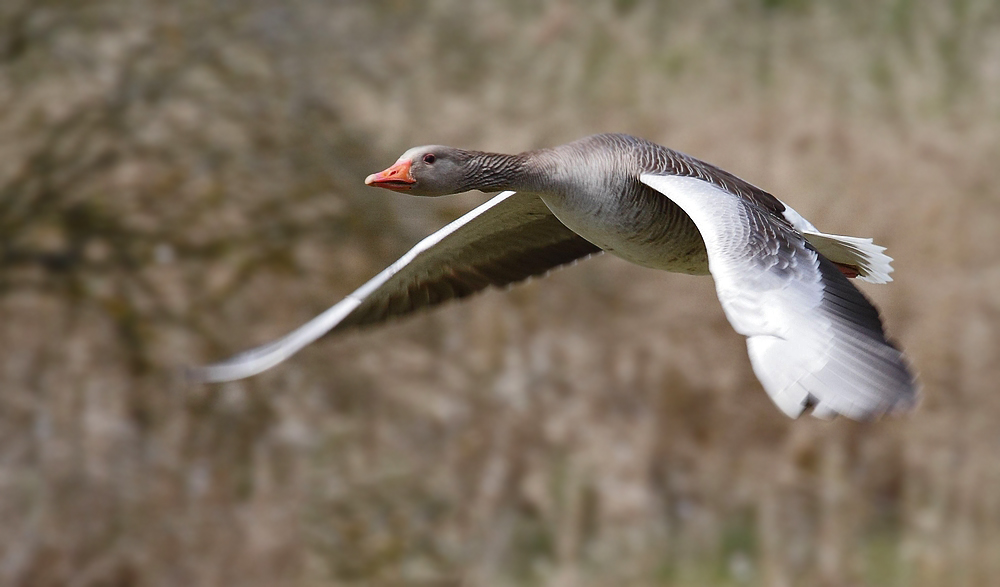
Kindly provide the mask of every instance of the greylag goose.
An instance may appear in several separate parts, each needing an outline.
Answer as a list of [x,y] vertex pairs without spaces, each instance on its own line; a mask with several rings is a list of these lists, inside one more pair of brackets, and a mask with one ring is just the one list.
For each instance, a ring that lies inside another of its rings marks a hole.
[[847,278],[879,283],[890,281],[891,259],[872,240],[823,233],[776,197],[729,173],[693,157],[633,136],[601,133],[558,147],[512,155],[471,151],[438,145],[410,148],[387,170],[366,177],[366,184],[416,196],[440,196],[472,190],[501,193],[418,243],[405,255],[341,301],[285,337],[237,355],[225,361],[191,370],[193,378],[215,383],[248,377],[273,367],[323,335],[378,323],[494,286],[506,286],[603,251],[644,267],[697,275],[712,274],[723,310],[734,330],[745,336],[753,371],[778,408],[793,419],[812,407],[811,414],[825,419],[839,414],[863,421],[912,407],[918,394],[914,378],[900,350],[886,338],[878,311]]

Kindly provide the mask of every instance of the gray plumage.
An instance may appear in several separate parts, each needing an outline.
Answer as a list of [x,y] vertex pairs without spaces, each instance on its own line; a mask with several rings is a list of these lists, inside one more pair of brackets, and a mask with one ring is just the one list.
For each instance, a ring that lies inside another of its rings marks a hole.
[[336,305],[286,337],[216,364],[191,370],[193,378],[218,382],[250,376],[275,365],[325,333],[377,323],[491,287],[509,285],[604,250],[642,266],[676,272],[713,275],[724,311],[736,330],[748,337],[748,348],[755,373],[778,406],[793,418],[809,406],[820,418],[840,414],[863,420],[914,405],[917,391],[914,379],[900,351],[887,340],[876,308],[846,279],[845,274],[876,282],[889,281],[890,259],[870,240],[824,234],[772,195],[708,163],[639,138],[605,133],[553,148],[512,155],[467,151],[438,145],[409,149],[390,169],[368,177],[366,183],[415,195],[436,196],[470,190],[507,190],[414,246],[405,256]]

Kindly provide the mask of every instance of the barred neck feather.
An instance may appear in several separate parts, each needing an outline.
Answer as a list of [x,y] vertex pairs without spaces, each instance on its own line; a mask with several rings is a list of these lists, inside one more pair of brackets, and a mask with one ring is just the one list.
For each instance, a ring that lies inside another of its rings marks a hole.
[[519,154],[515,155],[473,151],[466,151],[469,157],[464,166],[470,171],[465,178],[461,191],[476,190],[488,192],[523,189],[526,180],[530,175],[530,167],[527,154]]

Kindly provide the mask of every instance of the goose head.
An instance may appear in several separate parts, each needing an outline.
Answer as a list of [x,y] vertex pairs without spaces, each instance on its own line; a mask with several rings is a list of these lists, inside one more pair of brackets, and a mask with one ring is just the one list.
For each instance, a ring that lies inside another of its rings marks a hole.
[[432,197],[452,194],[477,188],[469,182],[476,175],[477,167],[474,160],[473,153],[456,148],[438,145],[429,145],[409,149],[391,166],[383,171],[368,176],[365,181],[366,185],[383,188],[412,195]]

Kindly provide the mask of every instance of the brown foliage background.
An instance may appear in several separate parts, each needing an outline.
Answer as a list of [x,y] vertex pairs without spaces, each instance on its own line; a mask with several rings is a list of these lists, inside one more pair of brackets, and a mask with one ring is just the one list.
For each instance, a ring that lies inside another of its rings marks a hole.
[[[0,14],[0,585],[172,585],[991,585],[1000,578],[1000,244],[1000,6],[987,0],[612,2],[445,0],[432,1],[6,0]],[[214,360],[284,333],[338,300],[431,231],[485,198],[481,193],[423,201],[365,188],[361,181],[411,145],[435,143],[513,152],[561,143],[598,131],[631,132],[712,161],[777,194],[826,231],[875,237],[897,259],[894,284],[867,288],[921,375],[925,399],[915,414],[871,425],[784,419],[752,378],[742,339],[728,328],[709,279],[657,273],[606,256],[506,292],[495,292],[379,329],[322,341],[275,370],[240,384],[187,386],[176,377],[176,366]]]

